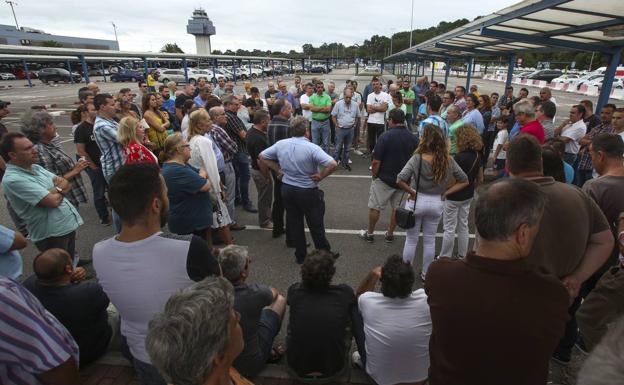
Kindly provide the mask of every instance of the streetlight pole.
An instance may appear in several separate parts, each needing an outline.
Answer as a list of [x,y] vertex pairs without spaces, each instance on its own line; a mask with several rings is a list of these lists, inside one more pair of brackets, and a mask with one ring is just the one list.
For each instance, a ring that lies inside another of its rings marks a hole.
[[111,23],[114,29],[115,39],[117,43],[118,48],[119,50],[119,44],[118,40],[117,31],[115,23],[111,21]]
[[10,5],[14,18],[16,26],[16,29],[19,30],[19,26],[18,23],[14,9],[14,5],[15,7],[17,4],[17,2],[9,0],[6,0],[5,2]]
[[414,0],[412,0],[411,5],[411,14],[410,31],[410,38],[409,47],[413,46],[412,45],[413,24],[413,16],[414,4]]

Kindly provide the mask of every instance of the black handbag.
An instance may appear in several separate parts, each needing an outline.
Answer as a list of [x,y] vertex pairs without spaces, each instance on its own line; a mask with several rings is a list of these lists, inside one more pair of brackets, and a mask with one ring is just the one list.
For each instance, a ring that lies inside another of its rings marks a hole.
[[[413,210],[406,209],[401,206],[401,202],[406,193],[404,192],[399,203],[399,207],[396,208],[395,212],[396,224],[400,227],[407,230],[413,228],[415,225],[415,210],[416,200],[414,201]],[[421,154],[419,162],[418,174],[416,186],[416,198],[419,188],[419,184],[421,171],[422,161],[422,156]]]

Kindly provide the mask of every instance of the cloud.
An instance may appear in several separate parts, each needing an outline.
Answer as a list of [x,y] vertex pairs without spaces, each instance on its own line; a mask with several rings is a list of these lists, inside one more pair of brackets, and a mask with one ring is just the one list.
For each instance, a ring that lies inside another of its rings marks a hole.
[[[203,7],[216,28],[216,35],[211,38],[212,48],[221,50],[232,49],[287,51],[292,49],[300,51],[303,44],[310,43],[316,46],[336,41],[347,45],[360,44],[374,34],[389,36],[393,33],[409,30],[411,5],[411,0],[360,1],[322,0],[309,1],[285,0],[245,0],[241,1],[213,0],[177,3],[163,0],[137,1],[77,2],[70,0],[41,1],[37,0],[22,0],[15,8],[19,24],[55,34],[115,40],[111,20],[116,24],[121,49],[128,51],[158,51],[165,43],[175,42],[186,52],[195,53],[194,37],[186,33],[186,25],[195,7]],[[414,0],[414,29],[435,26],[441,21],[451,21],[461,18],[473,19],[478,16],[489,14],[518,1],[516,0],[482,0],[476,3],[456,0],[449,0],[442,2],[427,2],[423,0]],[[13,25],[14,21],[7,4],[0,4],[5,10],[0,15],[0,23]]]

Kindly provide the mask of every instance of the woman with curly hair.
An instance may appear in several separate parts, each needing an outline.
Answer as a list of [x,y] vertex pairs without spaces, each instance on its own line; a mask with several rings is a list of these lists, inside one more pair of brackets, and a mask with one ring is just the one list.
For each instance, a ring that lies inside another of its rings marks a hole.
[[414,211],[416,222],[415,226],[407,230],[405,243],[403,251],[403,260],[411,264],[415,256],[418,241],[418,237],[422,226],[423,238],[423,261],[421,278],[424,280],[429,264],[433,261],[435,250],[435,236],[443,209],[443,200],[449,195],[461,190],[469,184],[466,174],[449,154],[447,147],[447,141],[440,128],[432,124],[426,124],[423,128],[421,140],[414,154],[397,177],[397,185],[410,195],[404,208]]
[[444,232],[440,256],[451,257],[454,248],[455,232],[457,230],[458,256],[461,258],[465,257],[468,251],[469,236],[468,225],[468,216],[475,189],[483,180],[482,154],[483,144],[482,137],[472,125],[466,123],[457,129],[456,136],[458,152],[453,158],[468,177],[468,186],[452,194],[448,194],[444,203],[443,220]]

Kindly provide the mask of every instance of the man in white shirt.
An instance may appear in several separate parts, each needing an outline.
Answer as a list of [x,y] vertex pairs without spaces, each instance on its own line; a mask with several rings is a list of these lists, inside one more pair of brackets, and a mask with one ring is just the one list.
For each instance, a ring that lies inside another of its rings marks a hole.
[[[353,359],[356,364],[361,364],[378,385],[388,385],[401,383],[424,384],[428,377],[429,359],[429,342],[432,326],[427,297],[423,289],[413,290],[415,275],[412,266],[404,263],[400,256],[394,255],[387,259],[383,267],[375,267],[361,283],[357,291],[358,305],[363,321],[363,333],[360,325],[353,326],[359,351],[354,353]],[[381,293],[374,292],[375,284],[381,279]]]
[[305,87],[305,93],[301,95],[299,99],[302,112],[302,116],[311,122],[312,118],[312,112],[310,109],[311,105],[309,101],[310,96],[314,93],[314,85],[311,83],[306,83]]
[[559,136],[566,143],[565,150],[564,161],[571,165],[575,163],[580,147],[579,140],[585,136],[587,130],[583,118],[585,111],[585,107],[579,104],[572,106],[570,110],[568,123],[555,129],[555,137]]
[[368,131],[367,138],[369,153],[372,153],[378,138],[384,132],[385,124],[385,113],[392,100],[389,94],[381,91],[381,83],[377,80],[373,80],[372,84],[373,88],[373,92],[367,96],[366,106],[368,114]]

